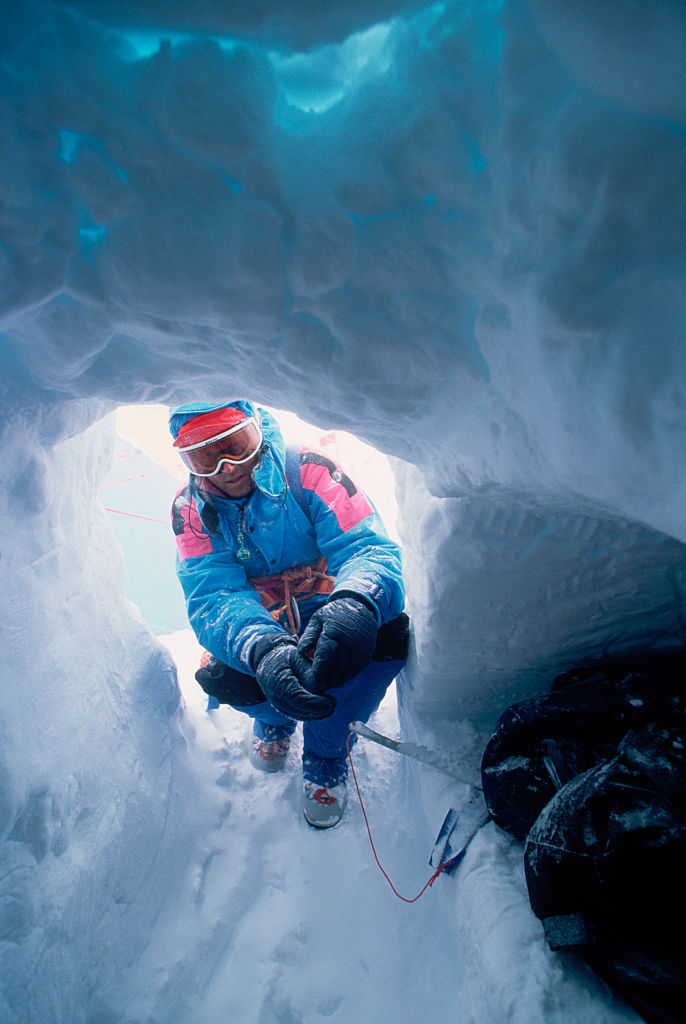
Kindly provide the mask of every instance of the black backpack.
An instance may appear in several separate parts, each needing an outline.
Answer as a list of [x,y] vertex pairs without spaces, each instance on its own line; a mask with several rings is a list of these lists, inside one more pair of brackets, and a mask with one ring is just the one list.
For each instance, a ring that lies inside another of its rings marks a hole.
[[683,694],[686,654],[678,652],[571,672],[556,679],[549,694],[513,705],[500,719],[482,759],[482,781],[487,804],[494,821],[524,843],[524,865],[531,907],[541,920],[551,950],[574,950],[651,1024],[686,1021],[686,964],[683,935],[686,858],[686,736]]

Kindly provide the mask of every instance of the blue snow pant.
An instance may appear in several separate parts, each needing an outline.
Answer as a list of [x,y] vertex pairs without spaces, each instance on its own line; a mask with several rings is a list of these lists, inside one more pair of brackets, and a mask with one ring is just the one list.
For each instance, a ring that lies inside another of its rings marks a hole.
[[[344,758],[347,752],[346,744],[350,721],[366,722],[379,706],[388,688],[405,663],[409,633],[409,621],[404,614],[379,631],[380,638],[374,660],[354,678],[328,692],[337,702],[334,712],[327,718],[303,723],[303,754],[310,753],[323,758]],[[210,698],[229,705],[254,719],[256,735],[261,736],[263,725],[292,726],[295,730],[296,723],[269,704],[254,677],[235,670],[215,658],[211,658],[208,666],[196,672],[196,679]]]
[[[379,706],[388,688],[405,663],[402,659],[389,662],[372,662],[360,674],[341,686],[327,692],[338,701],[333,714],[326,718],[303,723],[303,754],[311,753],[323,758],[345,758],[347,753],[346,743],[349,732],[349,724],[353,721],[366,722]],[[295,725],[294,721],[285,716],[265,700],[261,704],[244,706],[232,705],[237,710],[245,713],[263,725]],[[258,724],[257,735],[261,732]]]

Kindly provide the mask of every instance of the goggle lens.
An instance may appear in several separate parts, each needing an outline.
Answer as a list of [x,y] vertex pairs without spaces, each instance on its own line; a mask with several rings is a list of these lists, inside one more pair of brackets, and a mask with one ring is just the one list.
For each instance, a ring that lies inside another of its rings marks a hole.
[[254,418],[250,417],[229,430],[193,445],[188,445],[178,449],[183,461],[194,475],[206,477],[214,475],[221,470],[221,465],[226,461],[236,465],[250,461],[260,450],[263,439],[261,429]]

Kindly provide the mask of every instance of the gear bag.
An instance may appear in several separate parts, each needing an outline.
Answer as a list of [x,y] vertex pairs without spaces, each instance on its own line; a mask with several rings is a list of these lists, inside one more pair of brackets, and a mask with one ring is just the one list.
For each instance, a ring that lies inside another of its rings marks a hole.
[[530,904],[541,921],[551,950],[574,950],[651,1024],[686,1021],[686,962],[681,931],[685,908],[684,866],[686,862],[686,764],[683,683],[686,655],[680,652],[568,673],[554,681],[550,694],[518,703],[503,714],[481,760],[484,795],[492,816],[499,825],[525,844],[524,863]]

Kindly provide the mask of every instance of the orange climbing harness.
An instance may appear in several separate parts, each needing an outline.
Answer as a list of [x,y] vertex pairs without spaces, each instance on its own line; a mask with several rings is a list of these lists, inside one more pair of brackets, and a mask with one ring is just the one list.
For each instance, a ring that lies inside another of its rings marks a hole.
[[300,624],[298,602],[319,594],[325,595],[332,594],[334,587],[334,578],[327,574],[327,560],[322,556],[310,565],[293,567],[266,577],[255,577],[249,580],[259,594],[261,603],[278,623],[288,627],[293,635],[298,635]]

